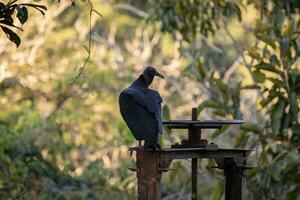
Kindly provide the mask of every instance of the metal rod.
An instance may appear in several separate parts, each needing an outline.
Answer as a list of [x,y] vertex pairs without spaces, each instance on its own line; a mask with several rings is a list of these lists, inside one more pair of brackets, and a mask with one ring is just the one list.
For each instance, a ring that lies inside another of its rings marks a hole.
[[[192,174],[192,192],[191,199],[193,200],[197,200],[197,158],[192,158],[192,170],[191,168]],[[197,120],[197,108],[192,108],[192,120]],[[191,139],[195,136],[191,134],[195,134],[195,130],[189,130],[189,139]]]
[[218,129],[222,128],[223,125],[219,124],[169,124],[166,126],[170,129],[185,129],[189,128],[200,129]]
[[229,124],[227,125],[232,125],[237,124],[235,125],[242,124],[245,122],[242,120],[166,120],[161,123],[169,125],[170,124],[217,124],[224,125]]
[[192,195],[191,199],[193,200],[197,200],[197,160],[198,162],[197,158],[192,158]]

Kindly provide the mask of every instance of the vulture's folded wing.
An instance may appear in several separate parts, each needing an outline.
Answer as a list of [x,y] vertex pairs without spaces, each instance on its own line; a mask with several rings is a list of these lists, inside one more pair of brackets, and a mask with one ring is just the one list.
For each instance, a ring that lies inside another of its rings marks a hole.
[[154,114],[156,120],[158,125],[158,131],[161,135],[163,133],[162,124],[161,107],[162,99],[158,92],[154,90],[148,90],[150,91],[146,93],[147,105],[149,111]]
[[127,89],[123,91],[122,91],[119,97],[120,112],[127,125],[132,133],[134,135],[135,139],[140,140],[157,141],[158,129],[158,124],[154,114],[149,112],[146,106],[143,102],[138,102],[142,100],[142,97],[138,97],[136,98],[132,97],[132,94],[128,94],[128,90]]
[[147,106],[147,100],[145,94],[141,91],[137,89],[129,87],[129,88],[126,89],[122,91],[120,95],[123,94],[125,94],[133,98],[131,99],[134,100],[136,103],[145,107],[148,109]]

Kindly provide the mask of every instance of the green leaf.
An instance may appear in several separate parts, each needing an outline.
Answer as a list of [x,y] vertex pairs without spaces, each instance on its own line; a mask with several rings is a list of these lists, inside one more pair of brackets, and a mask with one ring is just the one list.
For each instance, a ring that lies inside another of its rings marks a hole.
[[247,143],[248,138],[245,132],[244,131],[240,131],[242,132],[239,132],[235,139],[235,146],[236,148],[240,147],[244,147]]
[[240,126],[241,130],[247,131],[259,134],[262,132],[261,128],[257,125],[259,124],[251,123],[246,123]]
[[248,85],[241,88],[242,89],[261,89],[261,86],[256,84],[251,84],[253,85]]
[[21,39],[20,38],[16,33],[9,29],[3,26],[1,26],[1,28],[5,33],[8,39],[14,43],[15,43],[18,48],[21,42]]
[[222,117],[226,117],[226,116],[227,112],[226,114],[225,110],[217,109],[216,108],[213,112],[214,115]]
[[294,34],[294,28],[296,27],[295,22],[294,20],[288,20],[287,28],[285,28],[284,33],[283,33],[285,37],[292,38]]
[[224,83],[219,79],[217,80],[216,81],[216,85],[222,93],[227,94],[228,94],[229,90],[229,89],[228,85]]
[[219,102],[218,102],[211,100],[205,100],[205,101],[201,103],[198,107],[197,112],[198,110],[198,114],[200,114],[203,109],[207,108],[211,108],[222,109],[224,106]]
[[261,83],[265,81],[266,77],[263,73],[258,70],[256,70],[252,72],[253,77],[257,83],[258,82]]
[[285,107],[285,102],[281,99],[279,99],[277,103],[273,106],[271,113],[271,125],[273,133],[273,134],[277,135],[279,132],[281,125],[281,119],[283,115]]
[[247,174],[246,175],[248,179],[249,179],[255,176],[261,169],[259,167],[255,167],[255,168],[249,170],[249,172],[247,169]]
[[286,155],[287,159],[288,159],[293,162],[299,165],[300,163],[300,159],[299,154],[292,152],[291,152]]
[[254,32],[256,33],[260,33],[268,31],[273,29],[274,27],[274,25],[272,24],[264,23],[260,20],[257,20],[256,22],[256,26]]
[[259,59],[260,57],[260,55],[256,48],[251,48],[247,49],[247,51],[249,55],[250,56],[255,59]]
[[197,63],[197,66],[198,72],[202,78],[205,78],[206,74],[204,66],[204,62],[203,59],[199,59]]
[[163,117],[164,119],[169,120],[170,118],[170,112],[169,107],[165,104],[163,107],[163,113],[162,111]]
[[17,15],[17,17],[19,20],[21,24],[23,24],[27,21],[28,17],[28,11],[26,7],[17,7],[17,12],[18,10]]
[[217,137],[226,131],[230,126],[231,125],[226,125],[222,126],[222,128],[215,131],[214,132],[212,135],[212,137],[213,139]]
[[[162,111],[162,115],[163,119],[168,120],[170,119],[170,111],[168,105],[165,104],[163,107]],[[173,132],[165,125],[163,127],[166,132],[170,134],[171,133]]]
[[294,59],[298,59],[298,58],[300,55],[300,48],[297,43],[297,41],[293,40],[291,40],[291,43],[293,48],[295,52],[295,55]]
[[289,125],[291,121],[291,113],[290,112],[288,113],[283,113],[283,115],[281,119],[281,130],[283,130],[289,127]]
[[258,65],[254,66],[256,69],[260,70],[264,70],[277,73],[281,73],[280,72],[277,68],[276,70],[276,67],[268,63],[259,63]]
[[263,107],[267,106],[272,100],[278,96],[278,94],[277,93],[273,91],[272,93],[272,91],[268,93],[270,94],[265,98],[260,101],[260,105]]
[[270,58],[270,64],[274,66],[276,66],[274,65],[280,66],[280,63],[276,55],[274,53]]
[[281,38],[280,41],[280,50],[281,56],[286,56],[290,57],[290,43],[288,39],[286,38]]
[[299,107],[297,101],[297,97],[295,93],[293,93],[295,92],[291,93],[289,97],[290,109],[291,115],[293,120],[296,121],[297,121],[297,117],[299,116],[297,116],[299,112]]
[[285,81],[284,83],[283,81],[276,78],[270,78],[272,77],[266,79],[270,80],[272,83],[273,83],[275,88],[285,88],[286,89]]
[[271,171],[271,176],[277,181],[281,180],[280,179],[280,174],[282,170],[281,165],[276,164],[272,165],[270,168],[269,166],[270,173]]
[[275,48],[275,39],[269,35],[265,34],[257,33],[255,33],[256,37],[260,40],[264,42],[274,48]]
[[285,13],[283,9],[282,9],[278,11],[277,10],[275,17],[275,27],[279,30],[281,30],[281,28],[283,25],[285,18]]

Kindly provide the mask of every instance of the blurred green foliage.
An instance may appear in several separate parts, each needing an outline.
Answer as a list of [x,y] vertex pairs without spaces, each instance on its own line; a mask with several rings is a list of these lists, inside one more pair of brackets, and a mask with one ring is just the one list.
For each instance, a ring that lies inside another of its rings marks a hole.
[[[91,56],[82,74],[72,85],[68,83],[74,78],[86,59],[89,43],[90,5],[85,1],[75,1],[76,7],[68,1],[42,1],[47,8],[46,16],[42,19],[38,12],[33,12],[22,26],[25,32],[18,32],[23,41],[18,50],[5,36],[1,34],[0,98],[0,199],[136,199],[136,176],[127,169],[135,164],[127,149],[136,143],[118,112],[118,93],[135,79],[147,64],[152,64],[166,75],[166,79],[153,81],[153,87],[159,90],[164,100],[163,111],[164,119],[190,118],[191,107],[197,106],[200,119],[218,118],[223,119],[242,118],[247,122],[240,127],[226,127],[214,132],[203,132],[204,137],[224,147],[253,148],[257,150],[249,155],[249,164],[258,166],[247,173],[247,199],[298,199],[300,190],[299,121],[300,97],[299,29],[300,21],[298,0],[277,1],[273,0],[255,1],[224,0],[208,1],[189,0],[161,1],[112,0],[108,1],[93,1],[93,7],[102,17],[94,11],[91,19],[92,33]],[[186,161],[174,161],[169,172],[163,176],[162,199],[190,199],[190,163]],[[215,164],[210,160],[202,160],[199,169],[199,198],[215,200],[223,198],[223,172],[210,168]],[[160,140],[164,147],[186,138],[186,133],[167,130]]]

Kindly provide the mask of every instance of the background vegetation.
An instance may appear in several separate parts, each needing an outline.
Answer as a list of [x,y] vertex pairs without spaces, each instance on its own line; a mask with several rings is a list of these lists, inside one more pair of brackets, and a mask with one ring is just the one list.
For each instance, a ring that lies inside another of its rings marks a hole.
[[[199,119],[243,119],[247,122],[242,127],[225,127],[219,131],[205,133],[205,137],[223,147],[253,148],[257,150],[249,155],[249,163],[258,167],[248,171],[246,199],[282,199],[291,200],[300,198],[300,126],[299,122],[300,94],[300,29],[299,0],[278,1],[274,0],[164,0],[134,1],[130,0],[60,1],[20,1],[0,2],[0,23],[2,30],[0,40],[0,199],[136,199],[136,176],[127,169],[134,165],[134,157],[130,157],[127,147],[136,144],[118,112],[118,93],[136,78],[149,62],[166,76],[166,80],[155,80],[152,87],[159,90],[164,100],[163,113],[166,119],[190,118],[191,107],[198,107]],[[172,170],[163,176],[163,199],[190,199],[190,161],[176,161],[171,166]],[[199,169],[199,198],[214,200],[223,198],[223,175],[221,170],[211,169],[212,161],[202,160]],[[184,132],[166,132],[160,140],[165,148],[187,136]],[[15,7],[14,13],[4,14],[8,2],[17,4],[32,3],[40,5],[45,15],[33,8]],[[85,67],[80,76],[70,84],[84,65]],[[90,1],[94,10],[90,19]],[[19,37],[20,41],[12,34],[7,29],[11,30]]]

